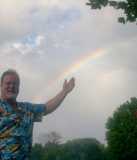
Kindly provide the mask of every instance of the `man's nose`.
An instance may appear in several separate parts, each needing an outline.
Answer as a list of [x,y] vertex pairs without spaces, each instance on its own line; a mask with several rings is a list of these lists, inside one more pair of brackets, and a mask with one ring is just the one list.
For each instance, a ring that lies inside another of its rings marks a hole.
[[15,88],[15,84],[11,83],[9,84],[9,88]]

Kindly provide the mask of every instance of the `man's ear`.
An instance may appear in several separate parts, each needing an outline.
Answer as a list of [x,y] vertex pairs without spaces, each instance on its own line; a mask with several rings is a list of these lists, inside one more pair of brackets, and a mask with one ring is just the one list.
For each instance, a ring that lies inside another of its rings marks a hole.
[[0,84],[0,89],[1,87],[1,82]]

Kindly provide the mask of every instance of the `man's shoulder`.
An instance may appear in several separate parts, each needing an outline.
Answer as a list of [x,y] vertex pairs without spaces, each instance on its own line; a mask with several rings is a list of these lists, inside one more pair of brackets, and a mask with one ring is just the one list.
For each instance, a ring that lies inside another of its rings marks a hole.
[[32,103],[25,101],[17,101],[17,104],[24,105],[30,105]]
[[6,102],[1,99],[0,100],[0,105],[6,105]]
[[19,106],[26,109],[31,109],[32,107],[32,103],[25,101],[18,101],[17,104]]
[[1,104],[2,100],[0,97],[0,102]]

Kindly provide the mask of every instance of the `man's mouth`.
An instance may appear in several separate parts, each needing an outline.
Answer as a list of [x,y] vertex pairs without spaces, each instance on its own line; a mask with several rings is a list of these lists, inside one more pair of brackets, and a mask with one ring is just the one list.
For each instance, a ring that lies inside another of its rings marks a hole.
[[16,92],[14,91],[6,91],[10,94],[14,94]]

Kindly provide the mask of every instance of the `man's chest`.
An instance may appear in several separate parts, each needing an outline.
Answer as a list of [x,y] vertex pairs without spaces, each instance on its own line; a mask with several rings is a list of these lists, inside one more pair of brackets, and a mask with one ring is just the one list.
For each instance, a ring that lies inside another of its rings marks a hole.
[[31,112],[25,109],[20,106],[19,105],[18,110],[14,110],[14,109],[8,106],[8,107],[3,105],[3,107],[1,104],[0,109],[0,139],[6,138],[12,136],[27,136],[28,134],[30,135],[32,131],[33,123],[32,124],[33,114]]

